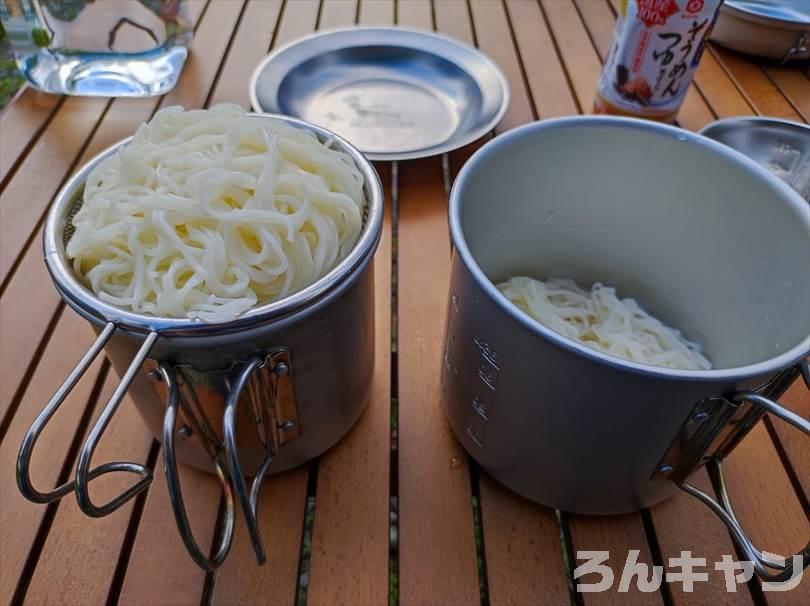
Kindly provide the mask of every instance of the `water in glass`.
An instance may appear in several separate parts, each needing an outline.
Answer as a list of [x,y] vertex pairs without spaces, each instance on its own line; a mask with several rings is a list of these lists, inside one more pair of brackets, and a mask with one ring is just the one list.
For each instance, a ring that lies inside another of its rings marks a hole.
[[187,56],[192,30],[186,0],[0,0],[0,18],[13,49],[20,71],[32,86],[51,93],[79,95],[122,96],[147,96],[163,94],[175,85]]

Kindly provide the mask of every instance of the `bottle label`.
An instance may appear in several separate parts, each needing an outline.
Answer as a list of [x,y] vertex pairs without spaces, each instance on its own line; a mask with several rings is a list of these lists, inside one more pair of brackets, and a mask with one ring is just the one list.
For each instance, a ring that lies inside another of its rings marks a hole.
[[633,115],[664,120],[673,120],[686,94],[718,14],[722,0],[623,0],[615,28],[613,44],[600,78],[595,106],[595,112]]

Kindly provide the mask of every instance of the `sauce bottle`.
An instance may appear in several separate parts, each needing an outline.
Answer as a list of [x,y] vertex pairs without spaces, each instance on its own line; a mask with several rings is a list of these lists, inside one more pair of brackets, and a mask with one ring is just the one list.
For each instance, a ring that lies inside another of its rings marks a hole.
[[622,0],[614,34],[613,44],[600,78],[594,105],[594,113],[632,116],[668,122],[673,122],[689,87],[717,17],[722,0]]

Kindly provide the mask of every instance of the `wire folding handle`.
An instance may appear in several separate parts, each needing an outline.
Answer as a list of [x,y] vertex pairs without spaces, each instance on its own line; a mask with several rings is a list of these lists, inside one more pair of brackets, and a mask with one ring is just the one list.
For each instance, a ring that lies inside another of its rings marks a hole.
[[[235,490],[245,517],[245,522],[257,561],[261,565],[266,562],[266,555],[257,520],[257,506],[259,492],[267,471],[274,459],[274,453],[271,447],[272,442],[268,435],[264,435],[265,455],[263,461],[255,475],[248,493],[239,458],[236,442],[236,413],[240,396],[253,372],[265,364],[265,358],[256,356],[250,359],[239,372],[226,401],[223,424],[225,451]],[[266,424],[260,407],[257,411],[259,423],[266,433]]]
[[[216,445],[207,440],[201,425],[206,422],[204,418],[198,418],[179,396],[179,388],[172,368],[162,361],[157,368],[161,377],[168,387],[168,401],[163,427],[163,454],[165,471],[170,499],[177,526],[188,553],[199,567],[209,572],[214,570],[222,564],[228,555],[232,543],[235,519],[235,508],[230,474],[219,453]],[[207,557],[196,541],[189,523],[182,494],[175,454],[174,439],[176,432],[177,411],[182,406],[186,419],[192,427],[192,434],[200,435],[204,446],[210,456],[221,484],[225,507],[224,521],[215,539],[214,556]]]
[[[97,420],[81,449],[74,479],[46,492],[41,492],[33,486],[30,475],[31,458],[38,439],[50,420],[116,331],[116,323],[108,322],[97,338],[33,422],[23,439],[17,460],[17,485],[23,496],[31,501],[44,504],[58,500],[73,490],[82,511],[91,517],[101,517],[112,513],[146,488],[152,480],[152,471],[143,465],[132,462],[110,462],[91,469],[90,465],[93,453],[140,367],[159,336],[157,332],[150,332],[139,349],[116,389]],[[126,490],[103,505],[94,504],[89,493],[90,483],[93,479],[114,472],[126,472],[138,475],[139,479]]]
[[[748,560],[753,563],[754,569],[761,580],[771,583],[783,582],[792,578],[796,572],[793,566],[796,559],[777,558],[769,557],[756,547],[748,537],[734,514],[722,471],[722,456],[712,456],[707,462],[706,466],[714,489],[719,498],[719,502],[704,491],[686,482],[679,485],[680,488],[705,504],[716,514],[727,527],[733,539]],[[730,400],[739,405],[748,402],[760,407],[769,413],[798,429],[807,436],[810,436],[810,422],[763,395],[749,391],[743,391],[734,395]],[[810,563],[810,542],[798,553],[802,568],[807,568]],[[808,389],[810,389],[810,372],[806,359],[799,364],[800,372]]]

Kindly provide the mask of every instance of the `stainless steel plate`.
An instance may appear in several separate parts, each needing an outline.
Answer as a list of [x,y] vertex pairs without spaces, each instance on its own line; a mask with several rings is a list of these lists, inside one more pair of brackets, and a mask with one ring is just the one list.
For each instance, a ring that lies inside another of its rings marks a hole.
[[435,155],[470,143],[490,131],[505,113],[509,100],[508,81],[494,62],[475,49],[453,39],[425,31],[388,27],[354,27],[323,32],[297,41],[269,55],[255,70],[250,85],[251,100],[255,111],[290,115],[329,129],[344,137],[373,160],[402,160]]
[[767,118],[731,118],[709,123],[699,133],[716,140],[746,155],[779,177],[799,192],[806,200],[810,201],[810,126],[790,121]]

